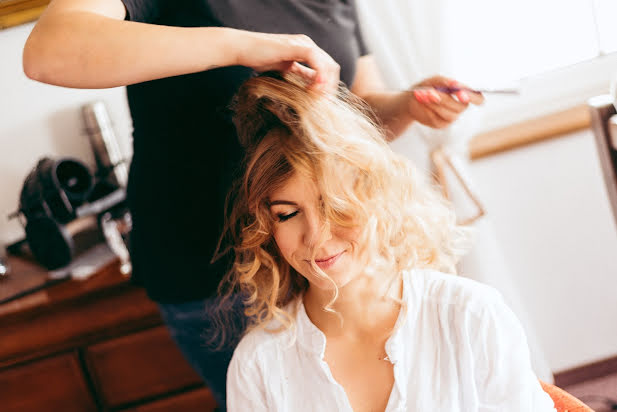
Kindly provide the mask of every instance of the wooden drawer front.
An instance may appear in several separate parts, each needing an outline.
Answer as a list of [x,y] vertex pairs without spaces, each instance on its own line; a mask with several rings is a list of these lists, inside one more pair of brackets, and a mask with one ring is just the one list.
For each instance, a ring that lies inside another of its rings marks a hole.
[[176,412],[180,411],[185,412],[211,412],[215,410],[216,406],[216,402],[210,390],[206,388],[196,390],[153,402],[130,409],[130,412]]
[[70,350],[83,345],[90,341],[96,341],[134,330],[140,326],[144,327],[159,326],[161,322],[157,306],[147,298],[143,289],[123,288],[113,293],[85,297],[47,309],[41,309],[12,318],[6,323],[6,318],[2,320],[2,339],[0,339],[0,367],[7,363],[18,363],[24,360],[46,356],[51,354]]
[[51,358],[45,359],[24,365],[19,365],[0,371],[0,409],[4,412],[38,412],[43,411],[84,412],[97,410],[92,397],[85,383],[83,374],[75,355],[67,354]]
[[138,401],[149,397],[158,396],[193,385],[201,384],[201,379],[187,363],[164,327],[158,327],[146,331],[115,339],[95,345],[87,349],[86,358],[94,382],[106,405],[110,407],[115,407],[132,402]]

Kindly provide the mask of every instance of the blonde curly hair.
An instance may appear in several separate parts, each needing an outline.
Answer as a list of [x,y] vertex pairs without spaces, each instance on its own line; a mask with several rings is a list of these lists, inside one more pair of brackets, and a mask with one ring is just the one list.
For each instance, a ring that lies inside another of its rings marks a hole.
[[[231,244],[235,253],[234,267],[220,287],[225,295],[240,291],[245,297],[245,314],[252,320],[249,329],[262,328],[276,318],[285,329],[294,325],[284,306],[301,297],[308,287],[307,280],[294,270],[279,252],[272,233],[275,219],[269,208],[269,195],[284,184],[294,173],[300,173],[314,181],[321,195],[324,223],[361,229],[357,246],[370,276],[382,276],[385,283],[400,278],[404,270],[412,268],[431,268],[454,273],[456,262],[465,249],[465,231],[457,226],[454,212],[437,189],[405,158],[393,152],[386,142],[384,131],[376,122],[370,109],[344,87],[340,87],[337,95],[328,96],[311,91],[299,76],[269,73],[248,80],[239,88],[233,107],[235,114],[234,120],[240,141],[246,149],[245,167],[242,179],[238,181],[228,201],[231,211],[227,217],[226,231],[222,241]],[[327,277],[316,265],[312,268]]]

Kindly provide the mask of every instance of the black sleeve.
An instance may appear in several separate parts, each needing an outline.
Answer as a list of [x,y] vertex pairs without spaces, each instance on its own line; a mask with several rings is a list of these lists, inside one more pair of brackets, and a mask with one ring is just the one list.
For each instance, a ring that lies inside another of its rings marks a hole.
[[358,47],[360,57],[371,54],[371,53],[364,39],[363,35],[361,31],[360,22],[357,10],[356,1],[354,0],[350,0],[350,4],[352,5],[354,11],[355,27],[354,33],[355,37]]
[[126,9],[126,13],[125,20],[146,23],[155,23],[159,17],[163,9],[163,4],[164,0],[120,0],[123,2]]

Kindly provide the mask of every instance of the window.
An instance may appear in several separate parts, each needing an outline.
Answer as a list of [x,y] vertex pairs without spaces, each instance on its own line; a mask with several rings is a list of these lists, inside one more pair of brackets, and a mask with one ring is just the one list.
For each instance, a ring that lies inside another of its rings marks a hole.
[[446,13],[445,37],[449,43],[447,47],[451,50],[449,66],[455,69],[455,76],[474,86],[491,88],[516,84],[520,87],[521,94],[517,96],[488,95],[485,109],[486,119],[483,130],[487,130],[583,103],[591,96],[608,92],[610,79],[617,76],[617,0],[466,0],[462,1],[452,1]]

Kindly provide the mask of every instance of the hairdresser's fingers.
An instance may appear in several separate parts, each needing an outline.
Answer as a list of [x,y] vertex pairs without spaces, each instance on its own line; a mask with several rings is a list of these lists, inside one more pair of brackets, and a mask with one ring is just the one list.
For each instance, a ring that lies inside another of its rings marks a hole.
[[[313,69],[310,87],[316,90],[327,92],[332,92],[336,91],[339,81],[340,66],[334,60],[330,55],[316,45],[311,38],[305,35],[288,35],[290,45],[292,52],[292,59],[296,62],[303,63]],[[308,75],[308,71],[303,72]]]
[[437,114],[433,108],[436,104],[432,103],[426,99],[422,93],[417,93],[415,90],[410,93],[411,98],[409,100],[409,108],[411,117],[416,121],[427,126],[435,128],[442,128],[447,127],[450,123]]
[[334,93],[338,88],[340,76],[340,65],[333,60],[325,51],[319,49],[312,52],[313,61],[307,61],[306,63],[315,70],[316,74],[312,86],[315,89],[330,93]]
[[448,87],[462,89],[452,94],[460,103],[479,105],[484,102],[484,97],[482,93],[478,92],[474,92],[472,88],[467,85],[460,82],[454,79],[446,79],[446,86]]
[[484,97],[482,93],[474,91],[467,86],[454,81],[452,87],[460,88],[461,90],[455,92],[450,95],[455,97],[458,102],[468,105],[468,104],[481,105],[484,101]]
[[[446,93],[438,92],[441,98],[440,102],[434,102],[445,109],[457,113],[461,113],[466,110],[469,104],[469,99],[465,100],[453,95]],[[460,93],[467,93],[465,92],[457,92]]]
[[453,83],[455,80],[441,75],[437,75],[424,79],[420,83],[416,84],[413,88],[426,88],[447,87],[454,87]]
[[[338,88],[340,67],[329,54],[324,51],[309,37],[303,34],[293,34],[291,35],[280,35],[289,55],[287,59],[295,62],[292,67],[295,72],[304,76],[311,81],[310,87],[315,90],[327,92],[333,92]],[[305,70],[301,68],[300,62],[312,70]]]
[[420,92],[429,93],[427,99],[429,101],[435,103],[439,102],[448,106],[451,110],[464,111],[468,103],[470,102],[469,91],[464,90],[460,90],[449,93],[443,90],[446,89],[454,89],[463,88],[464,86],[453,79],[442,76],[434,76],[424,80],[413,87],[412,90],[419,90]]
[[443,118],[435,111],[427,107],[427,111],[426,118],[429,120],[423,124],[427,126],[438,129],[442,129],[448,127],[452,122],[447,120]]
[[468,107],[468,103],[463,103],[450,94],[438,91],[431,87],[420,87],[412,89],[416,99],[422,103],[439,105],[450,111],[457,113],[461,113]]
[[480,93],[473,92],[470,87],[454,79],[448,77],[437,75],[424,80],[415,86],[417,88],[425,88],[429,87],[436,88],[450,88],[461,89],[450,94],[456,101],[462,104],[467,104],[471,103],[477,105],[484,103],[484,96]]
[[454,110],[452,110],[440,104],[429,104],[429,109],[437,116],[442,120],[450,124],[457,120],[461,112]]
[[292,73],[297,74],[307,79],[312,80],[315,78],[317,72],[313,69],[297,62],[292,62],[292,63],[286,71],[288,71]]
[[484,98],[483,94],[479,92],[475,92],[468,86],[453,79],[447,79],[446,83],[446,87],[462,89],[451,94],[455,97],[457,101],[464,104],[470,104],[479,105],[484,102]]
[[276,64],[265,66],[255,67],[256,72],[277,71],[284,73],[293,73],[302,76],[309,82],[310,88],[328,93],[335,92],[338,82],[338,76],[332,80],[328,80],[331,76],[323,76],[318,79],[318,73],[315,69],[294,61],[287,62],[281,62]]
[[[250,67],[259,72],[272,70],[285,72],[292,71],[305,77],[310,83],[310,87],[322,91],[334,91],[338,87],[340,67],[329,55],[315,44],[310,37],[303,35],[272,34],[240,31],[246,40],[240,43],[237,60],[240,65]],[[306,70],[300,67],[299,63],[305,64]]]
[[450,123],[454,122],[467,108],[469,104],[464,104],[459,102],[454,98],[446,94],[447,95],[443,95],[439,101],[430,101],[426,104],[430,110],[434,111],[437,115],[446,121]]
[[297,62],[293,61],[283,61],[270,65],[254,67],[257,72],[278,71],[284,73],[289,72],[297,74],[305,78],[309,81],[312,82],[316,75],[316,71],[306,66],[302,65]]
[[484,95],[481,93],[471,91],[467,93],[470,99],[469,102],[475,105],[480,105],[484,103],[485,99]]

